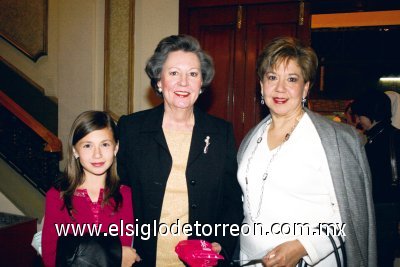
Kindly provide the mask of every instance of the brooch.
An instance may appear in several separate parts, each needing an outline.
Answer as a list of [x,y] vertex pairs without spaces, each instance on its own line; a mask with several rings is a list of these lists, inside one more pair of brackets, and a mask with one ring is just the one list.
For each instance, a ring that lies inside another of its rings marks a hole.
[[205,155],[208,151],[208,148],[210,144],[210,136],[207,136],[204,141],[205,142],[205,146],[203,152]]

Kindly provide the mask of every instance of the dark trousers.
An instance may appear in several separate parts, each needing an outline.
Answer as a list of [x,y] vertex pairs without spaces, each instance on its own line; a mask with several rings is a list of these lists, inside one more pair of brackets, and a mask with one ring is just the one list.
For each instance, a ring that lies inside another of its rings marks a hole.
[[397,239],[398,237],[397,226],[399,215],[399,205],[396,203],[375,203],[376,227],[377,241],[377,245],[378,267],[393,267],[393,263],[395,258],[395,254]]

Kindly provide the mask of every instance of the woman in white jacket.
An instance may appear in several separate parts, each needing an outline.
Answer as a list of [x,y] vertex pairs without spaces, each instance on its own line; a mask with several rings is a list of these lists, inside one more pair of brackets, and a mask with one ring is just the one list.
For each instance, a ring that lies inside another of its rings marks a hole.
[[[317,65],[317,57],[312,49],[301,44],[298,40],[291,38],[279,38],[272,41],[262,52],[257,63],[257,72],[260,79],[262,100],[270,110],[270,114],[248,133],[240,147],[238,155],[238,179],[244,195],[244,221],[250,228],[251,232],[241,236],[241,260],[245,262],[262,257],[258,264],[256,260],[252,266],[261,266],[261,261],[266,266],[296,266],[301,259],[312,266],[336,266],[339,261],[343,263],[346,253],[348,266],[376,266],[375,222],[371,190],[371,178],[367,160],[356,130],[347,125],[336,123],[312,112],[303,106],[315,76]],[[335,234],[340,235],[344,241],[344,245],[339,242],[338,236],[333,236],[333,241],[320,230],[320,226],[327,223],[335,226]],[[333,243],[339,248],[336,254]],[[299,230],[300,225],[306,226]]]

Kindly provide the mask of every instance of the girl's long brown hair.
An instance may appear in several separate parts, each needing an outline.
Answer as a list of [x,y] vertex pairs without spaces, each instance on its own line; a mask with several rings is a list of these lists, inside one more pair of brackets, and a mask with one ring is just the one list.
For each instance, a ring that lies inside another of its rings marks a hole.
[[[72,125],[68,140],[67,157],[67,163],[62,176],[56,183],[56,187],[61,193],[61,197],[64,202],[63,208],[67,208],[68,214],[73,218],[72,213],[73,211],[72,198],[76,189],[84,182],[84,172],[79,160],[74,157],[73,148],[80,140],[93,131],[100,130],[107,128],[112,131],[115,143],[118,144],[118,138],[115,124],[111,117],[108,113],[101,111],[87,111],[80,114],[76,119]],[[102,205],[106,204],[110,204],[110,199],[114,199],[114,211],[117,211],[122,203],[122,196],[119,189],[120,187],[120,180],[117,173],[115,158],[107,172],[106,177],[106,181]]]

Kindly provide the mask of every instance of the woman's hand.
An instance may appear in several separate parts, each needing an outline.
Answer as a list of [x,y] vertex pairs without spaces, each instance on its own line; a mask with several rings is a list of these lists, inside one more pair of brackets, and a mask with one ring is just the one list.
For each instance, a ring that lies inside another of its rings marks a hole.
[[123,246],[122,249],[122,262],[121,267],[131,267],[135,262],[139,262],[141,260],[140,256],[136,253],[136,250],[131,247],[125,246]]
[[216,242],[214,242],[210,245],[212,245],[212,250],[217,253],[219,254],[221,252],[222,248],[220,244]]
[[269,252],[263,259],[263,264],[268,267],[273,266],[280,266],[285,267],[296,266],[296,265],[302,257],[307,255],[306,251],[302,245],[298,240],[292,240],[294,241],[289,241],[281,244],[276,247]]

